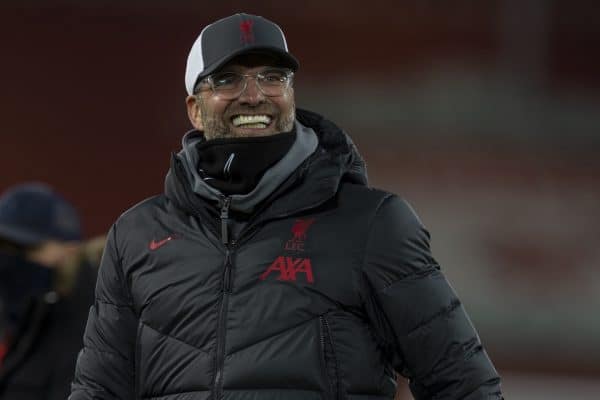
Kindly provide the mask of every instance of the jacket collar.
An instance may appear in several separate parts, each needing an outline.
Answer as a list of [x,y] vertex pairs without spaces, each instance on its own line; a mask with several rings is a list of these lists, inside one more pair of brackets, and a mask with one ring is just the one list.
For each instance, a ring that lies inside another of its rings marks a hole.
[[[312,155],[296,168],[292,175],[270,193],[258,208],[260,209],[260,220],[289,215],[312,208],[324,203],[335,195],[342,180],[348,180],[358,184],[367,185],[366,165],[349,136],[332,122],[313,112],[297,109],[296,116],[298,121],[315,132],[318,139],[318,146]],[[197,195],[192,189],[185,165],[175,153],[171,160],[171,168],[165,180],[165,194],[179,208],[189,214],[196,214],[216,211],[215,205],[219,200]]]

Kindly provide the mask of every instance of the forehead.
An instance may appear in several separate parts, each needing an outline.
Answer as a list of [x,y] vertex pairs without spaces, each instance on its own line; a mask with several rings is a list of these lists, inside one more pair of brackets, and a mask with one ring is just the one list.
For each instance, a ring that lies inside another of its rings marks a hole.
[[238,70],[247,68],[268,67],[280,67],[281,63],[277,57],[271,54],[263,53],[252,53],[248,54],[245,54],[235,57],[217,71],[230,70]]

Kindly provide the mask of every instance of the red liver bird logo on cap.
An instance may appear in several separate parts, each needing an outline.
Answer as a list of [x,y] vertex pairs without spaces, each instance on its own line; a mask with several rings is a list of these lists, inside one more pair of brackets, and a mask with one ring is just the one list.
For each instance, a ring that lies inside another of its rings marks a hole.
[[253,43],[255,39],[254,40],[253,25],[253,21],[251,20],[245,20],[240,23],[240,26],[241,42],[245,44]]

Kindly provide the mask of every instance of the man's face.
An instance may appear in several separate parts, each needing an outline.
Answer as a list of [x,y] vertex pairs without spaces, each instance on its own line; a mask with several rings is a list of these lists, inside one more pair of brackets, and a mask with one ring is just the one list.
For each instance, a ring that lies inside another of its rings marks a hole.
[[[295,117],[295,102],[293,88],[291,84],[286,88],[280,96],[266,96],[258,86],[256,79],[247,77],[246,88],[239,96],[233,99],[225,99],[208,88],[199,92],[194,96],[189,96],[186,100],[189,118],[195,128],[204,132],[206,139],[267,136],[292,130]],[[236,58],[221,68],[219,72],[235,72],[241,74],[254,75],[276,65],[271,57],[258,55],[246,55]]]

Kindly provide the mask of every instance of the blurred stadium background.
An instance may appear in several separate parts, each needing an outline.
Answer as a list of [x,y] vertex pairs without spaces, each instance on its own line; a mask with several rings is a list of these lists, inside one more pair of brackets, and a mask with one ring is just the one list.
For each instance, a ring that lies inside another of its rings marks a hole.
[[[339,123],[354,139],[368,164],[371,183],[397,192],[411,202],[433,234],[433,250],[467,308],[502,376],[507,400],[599,399],[600,391],[600,2],[575,0],[415,1],[204,1],[163,0],[115,1],[104,0],[72,1],[4,0],[0,6],[1,77],[0,190],[22,181],[39,180],[53,185],[81,209],[88,237],[105,232],[120,213],[143,198],[161,191],[171,152],[178,150],[181,136],[189,127],[184,108],[184,67],[189,48],[204,24],[240,10],[272,18],[283,27],[291,50],[302,62],[296,81],[297,106],[317,111]],[[398,398],[410,399],[403,388]]]

